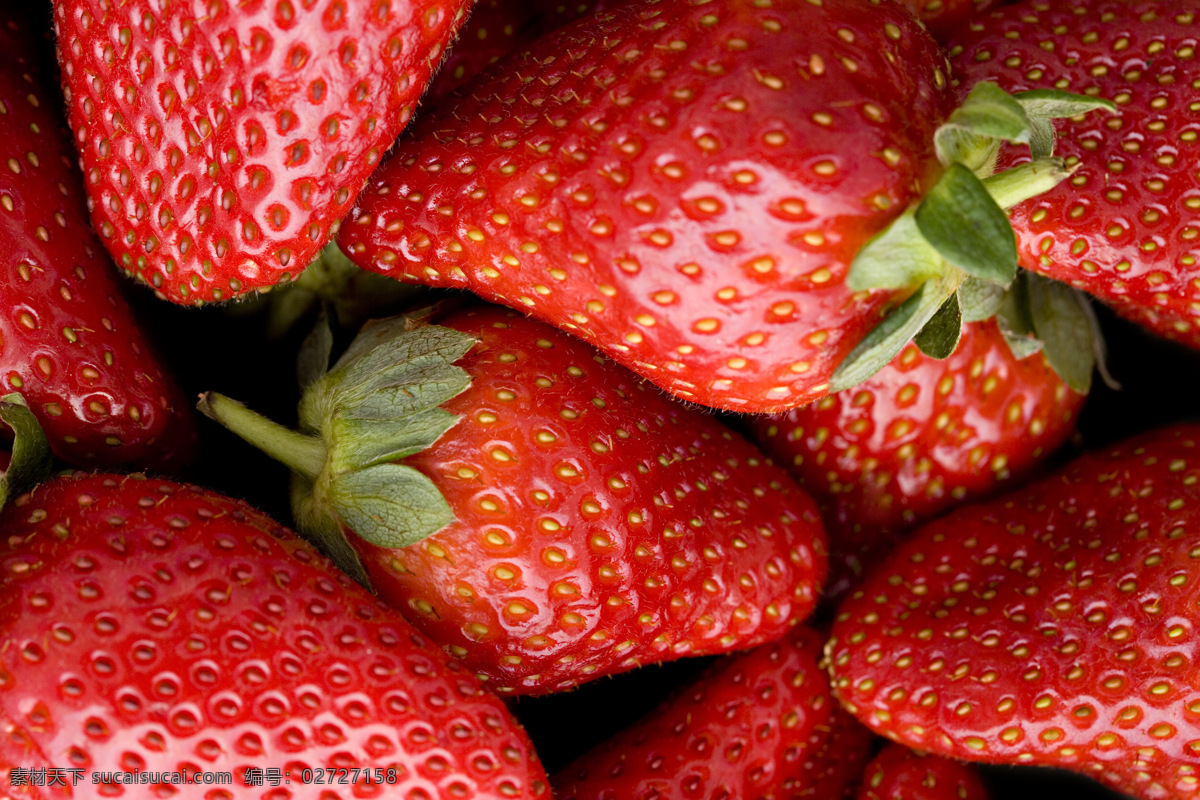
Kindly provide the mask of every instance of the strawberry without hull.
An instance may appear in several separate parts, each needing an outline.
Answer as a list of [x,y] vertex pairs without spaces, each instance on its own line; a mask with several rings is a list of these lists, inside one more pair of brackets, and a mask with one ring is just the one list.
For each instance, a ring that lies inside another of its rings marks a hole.
[[1020,479],[1068,438],[1085,398],[1067,387],[1039,354],[1018,360],[1012,353],[994,320],[967,325],[954,355],[940,361],[924,355],[911,343],[889,365],[862,384],[778,417],[759,417],[749,421],[755,438],[819,503],[830,542],[830,579],[825,590],[826,598],[840,598],[861,578],[865,571],[882,560],[907,528],[928,520],[963,500],[979,497]]
[[960,759],[1067,767],[1139,798],[1195,798],[1200,790],[1200,676],[1195,667],[1195,629],[1200,624],[1199,537],[1196,517],[1200,496],[1200,427],[1182,426],[1149,434],[1082,458],[1059,473],[1007,497],[980,506],[963,508],[921,529],[841,607],[828,649],[835,691],[847,707],[874,730],[912,747]]
[[177,304],[211,302],[288,281],[303,270],[335,232],[367,178],[407,122],[445,46],[464,16],[466,0],[377,3],[297,0],[158,4],[145,0],[115,6],[102,0],[57,0],[55,22],[70,116],[86,177],[94,226],[121,268]]
[[812,629],[801,628],[784,640],[718,662],[642,720],[570,764],[551,778],[557,800],[683,800],[687,798],[818,798],[832,800],[849,795],[869,757],[872,735],[837,706],[820,665],[822,638]]
[[826,570],[825,541],[814,503],[779,468],[713,417],[672,401],[577,339],[506,309],[488,307],[451,313],[432,326],[406,330],[411,321],[399,318],[365,330],[347,353],[306,391],[300,410],[301,433],[288,432],[218,395],[207,396],[204,410],[297,471],[293,506],[301,531],[320,540],[425,632],[487,679],[494,691],[540,695],[649,662],[746,648],[780,637],[812,610]]
[[855,800],[989,800],[989,793],[976,769],[970,765],[944,758],[920,755],[899,745],[888,744],[867,766]]
[[954,74],[965,88],[979,80],[993,81],[1009,91],[1053,87],[1108,97],[1118,103],[1119,115],[1069,121],[1060,126],[1059,153],[1078,167],[1068,183],[1011,210],[1022,266],[1083,289],[1111,305],[1121,315],[1190,346],[1200,349],[1200,201],[1195,172],[1200,153],[1196,92],[1200,87],[1200,67],[1193,56],[1200,25],[1194,2],[1114,2],[1110,0],[1070,0],[1066,2],[1030,2],[1002,8],[975,19],[949,43]]
[[[129,476],[77,475],[52,481],[17,499],[0,516],[7,538],[1,558],[0,627],[5,645],[0,656],[0,768],[65,767],[82,768],[81,788],[98,772],[231,772],[235,783],[217,788],[234,798],[275,797],[281,788],[246,783],[246,768],[279,767],[290,773],[289,798],[349,798],[382,789],[409,798],[549,798],[547,784],[530,745],[501,703],[390,610],[382,607],[290,533],[244,504],[192,487]],[[303,770],[335,767],[370,770],[378,785],[349,786],[302,779]],[[14,797],[65,797],[73,794],[66,788],[10,786]],[[177,787],[142,785],[123,796],[150,797]]]
[[72,165],[75,157],[59,116],[59,101],[37,47],[42,35],[21,11],[10,5],[0,12],[0,47],[6,55],[0,74],[0,191],[0,308],[0,395],[19,391],[36,415],[58,457],[78,466],[135,465],[142,468],[173,469],[186,460],[195,445],[192,411],[132,315],[114,278],[113,268],[88,226],[80,175]]

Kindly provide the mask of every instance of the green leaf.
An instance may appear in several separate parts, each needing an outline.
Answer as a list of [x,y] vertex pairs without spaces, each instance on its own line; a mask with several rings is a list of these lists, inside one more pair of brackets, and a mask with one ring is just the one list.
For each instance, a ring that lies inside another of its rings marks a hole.
[[1030,122],[1031,132],[1029,145],[1031,155],[1034,160],[1048,158],[1053,155],[1056,144],[1056,133],[1052,123],[1046,119],[1032,118]]
[[848,355],[833,375],[830,386],[830,392],[837,392],[863,382],[892,360],[938,311],[948,298],[953,295],[957,287],[957,275],[952,274],[927,281],[910,297],[890,312]]
[[962,325],[962,317],[956,293],[945,301],[934,315],[916,335],[913,341],[925,355],[940,360],[948,358],[955,350],[961,337]]
[[1030,118],[1053,119],[1073,117],[1096,110],[1105,110],[1112,113],[1117,111],[1117,105],[1109,100],[1057,90],[1043,89],[1036,89],[1016,93],[1012,96]]
[[1000,141],[1020,143],[1028,142],[1030,133],[1029,119],[1024,108],[1014,97],[990,82],[982,82],[975,86],[961,105],[935,133],[935,145],[937,156],[944,166],[957,162],[974,172],[984,164]]
[[12,393],[0,398],[0,418],[13,432],[14,436],[8,469],[0,473],[0,509],[9,497],[31,488],[49,475],[54,464],[49,444],[41,427],[20,394]]
[[964,322],[974,322],[988,319],[995,315],[1001,304],[1008,288],[1000,285],[971,276],[967,277],[959,287],[957,294],[958,302]]
[[393,548],[410,546],[454,522],[454,515],[439,491],[430,479],[416,469],[398,464],[386,463],[335,476],[326,491],[327,501],[339,518],[362,539],[377,546]]
[[323,307],[313,328],[302,344],[297,357],[297,379],[301,391],[306,390],[320,379],[328,371],[333,345],[333,334],[329,321],[328,309]]
[[1010,351],[1016,360],[1022,360],[1042,351],[1044,345],[1042,341],[1029,334],[1016,334],[1002,327],[1001,332]]
[[921,202],[915,213],[916,224],[924,238],[949,262],[971,275],[1000,284],[1009,284],[1016,275],[1017,265],[1016,239],[1007,217],[980,180],[967,168],[959,164],[951,164],[942,177]]
[[325,495],[315,484],[297,473],[293,473],[291,484],[291,504],[297,530],[341,570],[367,589],[374,591],[365,568],[359,555],[347,538],[346,527],[334,512]]
[[1052,189],[1072,174],[1073,170],[1067,167],[1061,158],[1051,157],[1025,163],[987,178],[982,181],[988,193],[1000,208],[1007,209],[1027,200],[1045,193]]
[[330,469],[337,472],[398,460],[427,449],[458,422],[460,418],[439,407],[435,407],[392,420],[368,419],[334,419],[331,424],[331,440],[336,444],[330,455]]
[[846,278],[846,285],[855,292],[870,289],[905,289],[917,286],[945,271],[945,262],[937,252],[921,235],[914,218],[914,209],[906,211],[881,233],[866,243],[852,262]]
[[1043,352],[1049,364],[1068,386],[1078,393],[1086,394],[1090,388],[1095,362],[1094,330],[1088,313],[1083,304],[1087,302],[1078,291],[1066,284],[1030,273],[1027,279],[1027,286],[1032,324],[1037,336],[1044,344]]

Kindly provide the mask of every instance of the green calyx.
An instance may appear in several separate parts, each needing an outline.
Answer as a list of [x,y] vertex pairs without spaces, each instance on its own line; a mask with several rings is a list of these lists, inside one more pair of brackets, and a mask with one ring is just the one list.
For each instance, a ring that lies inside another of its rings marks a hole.
[[13,393],[0,397],[0,420],[14,432],[10,461],[7,469],[0,472],[0,509],[10,497],[30,488],[50,475],[53,465],[53,459],[48,441],[40,425],[20,394]]
[[[1037,90],[1010,95],[991,83],[980,83],[935,135],[935,149],[946,171],[926,195],[862,248],[852,264],[845,283],[853,290],[883,289],[912,291],[847,357],[834,374],[830,389],[835,392],[861,383],[893,359],[910,340],[933,358],[947,358],[956,348],[962,323],[998,316],[1014,354],[1021,358],[1043,349],[1049,362],[1071,388],[1086,394],[1099,345],[1093,343],[1099,333],[1085,299],[1061,300],[1063,291],[1079,293],[1068,287],[1043,289],[1046,279],[1019,280],[1017,242],[1005,210],[1052,189],[1072,173],[1064,161],[1054,157],[1055,134],[1051,120],[1117,108],[1111,102],[1059,91]],[[1033,161],[993,175],[999,147],[1006,142],[1028,145]],[[1006,309],[1014,316],[1024,316],[1028,324],[1018,325],[1001,313]],[[1056,302],[1044,301],[1052,293]],[[1066,349],[1080,351],[1068,356]]]
[[205,414],[292,469],[292,507],[297,528],[361,584],[370,585],[362,562],[344,535],[347,528],[366,541],[382,547],[406,547],[452,524],[455,517],[434,483],[420,471],[397,462],[431,446],[459,420],[440,406],[466,389],[471,382],[467,372],[454,364],[475,344],[472,337],[451,329],[429,325],[412,328],[411,319],[400,317],[368,323],[335,365],[327,367],[333,339],[323,324],[306,341],[299,368],[304,391],[299,408],[297,430],[288,429],[213,391],[203,396],[198,407]]

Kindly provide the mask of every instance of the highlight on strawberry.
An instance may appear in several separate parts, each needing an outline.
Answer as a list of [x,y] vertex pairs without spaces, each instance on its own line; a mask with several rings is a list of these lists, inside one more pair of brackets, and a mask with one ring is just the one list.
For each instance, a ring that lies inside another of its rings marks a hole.
[[1145,800],[1195,797],[1200,785],[1200,676],[1195,667],[1196,631],[1200,624],[1200,519],[1200,426],[1191,423],[1155,431],[1081,457],[1054,475],[990,503],[961,508],[917,531],[841,605],[826,650],[835,693],[846,708],[873,730],[911,748],[953,758],[994,763],[1057,766],[1087,775],[1114,789]]
[[500,692],[540,695],[644,664],[686,656],[723,653],[777,639],[812,611],[826,572],[825,538],[815,505],[781,468],[711,415],[672,400],[576,338],[506,309],[491,306],[450,312],[429,325],[412,316],[369,324],[331,368],[328,339],[313,337],[307,358],[309,381],[299,407],[299,431],[287,430],[217,393],[205,394],[200,410],[294,470],[292,506],[298,528]]
[[[1115,108],[1110,101],[1043,88],[1009,95],[990,82],[977,85],[956,110],[947,65],[936,43],[904,8],[881,0],[834,0],[763,5],[729,0],[698,4],[666,1],[619,4],[569,25],[501,61],[420,119],[373,177],[338,239],[347,255],[365,269],[424,284],[466,288],[574,333],[672,394],[703,405],[744,412],[781,412],[862,382],[894,357],[910,339],[935,358],[951,354],[963,323],[997,316],[1020,355],[1041,340],[1048,360],[1075,390],[1085,392],[1092,372],[1094,326],[1087,307],[1064,285],[1019,276],[1015,240],[1004,210],[1048,190],[1069,176],[1073,168],[1054,155],[1054,119]],[[1004,141],[1028,146],[1032,161],[995,174],[996,153]]]
[[[549,800],[549,784],[527,737],[503,703],[393,610],[384,607],[288,530],[243,503],[191,486],[130,476],[79,473],[53,479],[14,499],[1,513],[0,634],[6,646],[0,650],[0,759],[6,797],[101,796],[134,787],[126,797],[181,796],[269,797],[275,790],[252,774],[278,768],[294,798],[333,800],[386,793],[439,800],[468,797]],[[75,789],[11,780],[13,764],[28,772],[79,769],[82,779]],[[185,774],[227,776],[220,786],[141,782],[142,778]],[[137,786],[96,783],[103,775],[136,775]]]

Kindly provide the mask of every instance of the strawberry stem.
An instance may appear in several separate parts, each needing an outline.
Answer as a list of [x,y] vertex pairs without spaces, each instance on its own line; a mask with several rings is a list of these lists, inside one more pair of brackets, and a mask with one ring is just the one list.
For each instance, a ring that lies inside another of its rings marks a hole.
[[310,481],[315,481],[326,464],[327,446],[318,438],[289,429],[248,408],[239,402],[215,392],[207,392],[200,397],[197,407],[202,413]]

